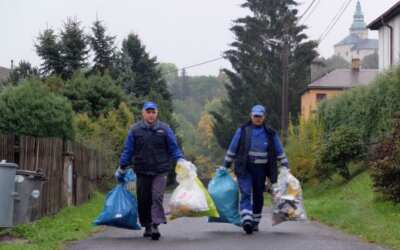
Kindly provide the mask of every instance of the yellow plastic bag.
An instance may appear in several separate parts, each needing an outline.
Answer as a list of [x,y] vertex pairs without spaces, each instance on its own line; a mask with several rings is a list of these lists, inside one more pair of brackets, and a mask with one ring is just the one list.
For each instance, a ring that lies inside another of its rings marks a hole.
[[172,220],[181,217],[192,217],[215,216],[219,216],[215,205],[211,197],[197,176],[196,167],[191,162],[184,160],[180,160],[176,167],[177,181],[179,184],[172,194],[169,204],[170,210],[170,219]]

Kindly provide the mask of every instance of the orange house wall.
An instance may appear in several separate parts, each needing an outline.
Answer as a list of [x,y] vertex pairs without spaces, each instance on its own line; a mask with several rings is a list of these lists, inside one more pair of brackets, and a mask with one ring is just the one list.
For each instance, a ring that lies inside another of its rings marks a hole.
[[344,91],[342,90],[326,90],[310,89],[312,90],[308,90],[302,95],[301,100],[301,115],[303,119],[308,120],[315,111],[316,111],[318,103],[317,100],[317,94],[326,94],[326,99],[329,99],[334,97]]

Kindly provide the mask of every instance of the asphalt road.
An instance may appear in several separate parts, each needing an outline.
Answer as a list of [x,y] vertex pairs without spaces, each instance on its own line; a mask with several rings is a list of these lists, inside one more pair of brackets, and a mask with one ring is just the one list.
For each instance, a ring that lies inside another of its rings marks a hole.
[[300,250],[369,250],[384,249],[384,248],[366,243],[355,237],[346,235],[340,232],[314,222],[295,222],[285,223],[272,227],[270,217],[271,217],[270,210],[266,209],[260,228],[260,232],[255,233],[252,235],[247,235],[238,227],[227,224],[221,224],[207,223],[207,218],[181,218],[170,222],[166,225],[160,226],[162,237],[159,241],[152,241],[149,239],[142,238],[142,231],[132,231],[113,228],[108,228],[103,232],[97,234],[86,240],[71,244],[67,249],[75,250],[94,249],[105,249],[110,250],[114,249],[157,250],[198,250],[202,249],[209,250],[264,250],[268,249],[273,250],[287,250],[291,249]]

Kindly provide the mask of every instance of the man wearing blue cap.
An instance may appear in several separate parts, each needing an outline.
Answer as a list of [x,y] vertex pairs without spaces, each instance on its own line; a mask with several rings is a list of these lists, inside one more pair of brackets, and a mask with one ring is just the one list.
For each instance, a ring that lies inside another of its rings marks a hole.
[[182,159],[183,155],[177,144],[176,136],[169,125],[158,120],[158,106],[153,102],[145,102],[142,111],[143,120],[132,126],[125,141],[124,148],[120,158],[120,166],[119,170],[121,174],[124,174],[127,167],[132,164],[137,175],[137,185],[138,207],[139,218],[141,225],[145,227],[144,237],[150,237],[154,240],[158,240],[161,235],[158,229],[159,224],[165,224],[166,220],[163,205],[163,197],[166,185],[168,172],[171,170],[172,162]]
[[250,235],[254,231],[258,231],[258,226],[261,219],[264,200],[263,192],[264,192],[266,177],[268,177],[275,188],[276,186],[278,171],[278,166],[283,174],[288,173],[288,161],[278,135],[274,130],[265,124],[266,110],[262,105],[255,105],[251,111],[251,120],[239,128],[236,132],[232,140],[224,160],[224,167],[229,168],[234,161],[234,171],[238,181],[241,196],[240,199],[240,211],[242,226],[246,233]]

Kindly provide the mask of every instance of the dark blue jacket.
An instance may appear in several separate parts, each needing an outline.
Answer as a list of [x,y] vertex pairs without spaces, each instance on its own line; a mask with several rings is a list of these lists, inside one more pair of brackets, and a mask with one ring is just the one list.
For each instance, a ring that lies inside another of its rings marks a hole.
[[277,175],[278,167],[284,166],[288,168],[289,166],[288,161],[278,135],[274,130],[264,125],[259,127],[253,126],[250,121],[237,130],[232,140],[225,157],[224,164],[226,167],[230,167],[233,162],[235,162],[235,173],[238,175],[245,173],[249,163],[257,165],[265,165],[268,169],[268,174],[272,182],[275,183]]
[[125,168],[129,165],[133,164],[135,172],[139,174],[143,174],[154,175],[169,172],[172,162],[184,157],[177,143],[176,136],[170,127],[165,123],[157,121],[154,126],[148,126],[145,122],[141,121],[132,126],[125,141],[124,148],[120,158],[120,164],[121,168]]

